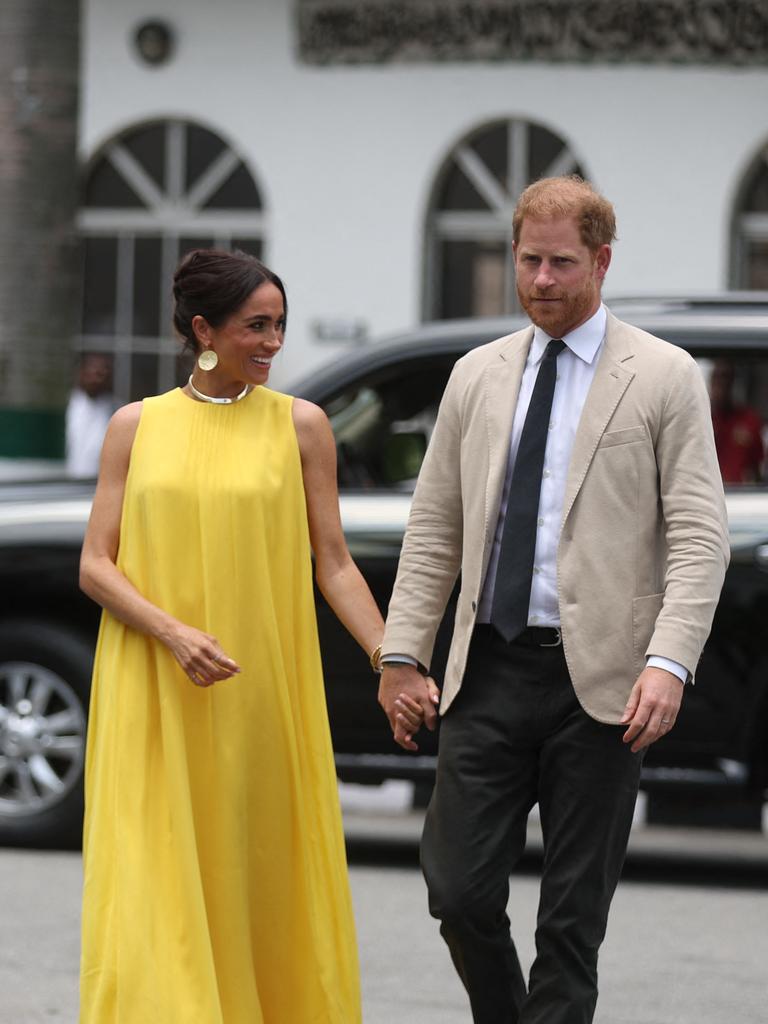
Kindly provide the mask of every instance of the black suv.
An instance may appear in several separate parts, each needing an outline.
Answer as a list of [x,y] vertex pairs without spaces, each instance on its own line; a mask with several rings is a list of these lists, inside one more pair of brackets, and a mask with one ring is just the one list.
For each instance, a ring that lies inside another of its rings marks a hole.
[[[67,845],[79,841],[84,733],[93,641],[99,612],[77,589],[77,563],[93,485],[48,482],[0,487],[0,843]],[[716,817],[718,823],[759,827],[768,777],[768,488],[762,485],[768,466],[755,468],[756,483],[727,486],[732,556],[718,612],[693,687],[688,688],[675,729],[648,752],[643,779],[652,820],[678,820],[684,800],[686,821]],[[414,484],[453,362],[469,349],[520,328],[522,320],[508,318],[430,323],[401,336],[343,357],[289,391],[320,404],[329,416],[337,440],[342,517],[350,549],[384,611],[390,594]],[[768,295],[745,292],[707,299],[617,300],[607,303],[618,316],[690,351],[707,375],[726,366],[737,400],[768,424]],[[376,702],[376,683],[365,658],[318,596],[318,615],[330,719],[339,776],[344,780],[376,783],[391,777],[414,778],[425,792],[431,784],[438,735],[421,733],[419,755],[406,754],[393,744],[387,722]],[[446,656],[453,613],[450,606],[438,637],[433,672],[439,681]]]

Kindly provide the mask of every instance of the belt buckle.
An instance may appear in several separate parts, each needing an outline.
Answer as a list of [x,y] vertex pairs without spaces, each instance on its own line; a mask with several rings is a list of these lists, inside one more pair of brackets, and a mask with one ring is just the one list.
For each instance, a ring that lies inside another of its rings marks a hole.
[[555,641],[552,643],[541,643],[539,646],[541,647],[552,648],[558,647],[562,645],[562,635],[560,627],[550,627],[555,631],[556,637]]

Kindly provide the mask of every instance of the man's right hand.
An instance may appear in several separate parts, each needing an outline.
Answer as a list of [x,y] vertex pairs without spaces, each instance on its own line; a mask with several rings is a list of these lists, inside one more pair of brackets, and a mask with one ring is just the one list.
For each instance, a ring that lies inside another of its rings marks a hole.
[[419,746],[412,740],[422,721],[431,732],[435,729],[437,720],[437,704],[439,700],[439,690],[432,679],[421,674],[415,666],[399,663],[385,664],[381,675],[378,699],[390,723],[395,741],[406,750],[417,751]]

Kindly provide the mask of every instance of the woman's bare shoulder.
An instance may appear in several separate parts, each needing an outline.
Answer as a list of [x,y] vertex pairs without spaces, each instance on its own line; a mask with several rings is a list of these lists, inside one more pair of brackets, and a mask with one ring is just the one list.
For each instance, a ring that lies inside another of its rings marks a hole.
[[304,399],[295,398],[292,407],[293,420],[300,449],[303,457],[323,452],[330,447],[335,451],[335,444],[331,427],[325,412],[318,406]]
[[294,398],[292,405],[292,412],[294,423],[298,429],[314,430],[321,429],[328,424],[327,416],[319,406],[305,399],[298,398]]
[[124,405],[115,412],[110,420],[105,439],[105,452],[121,452],[130,451],[140,421],[143,403],[139,401]]
[[143,401],[136,401],[122,406],[116,410],[109,423],[119,429],[130,429],[131,427],[135,430],[139,422],[143,406]]

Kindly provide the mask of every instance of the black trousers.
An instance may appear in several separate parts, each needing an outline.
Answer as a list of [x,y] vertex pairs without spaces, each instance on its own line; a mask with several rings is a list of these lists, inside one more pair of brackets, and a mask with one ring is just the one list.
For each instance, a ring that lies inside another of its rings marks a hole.
[[[612,899],[624,859],[638,787],[642,757],[622,743],[623,727],[601,725],[583,711],[573,691],[562,649],[507,643],[489,626],[476,627],[462,689],[442,721],[436,785],[426,818],[421,853],[431,914],[439,920],[455,966],[468,993],[475,1024],[590,1024],[597,1000],[597,960]],[[528,812],[539,802],[544,852],[536,935],[536,953],[527,988],[513,942],[506,912],[510,874],[524,849]]]

